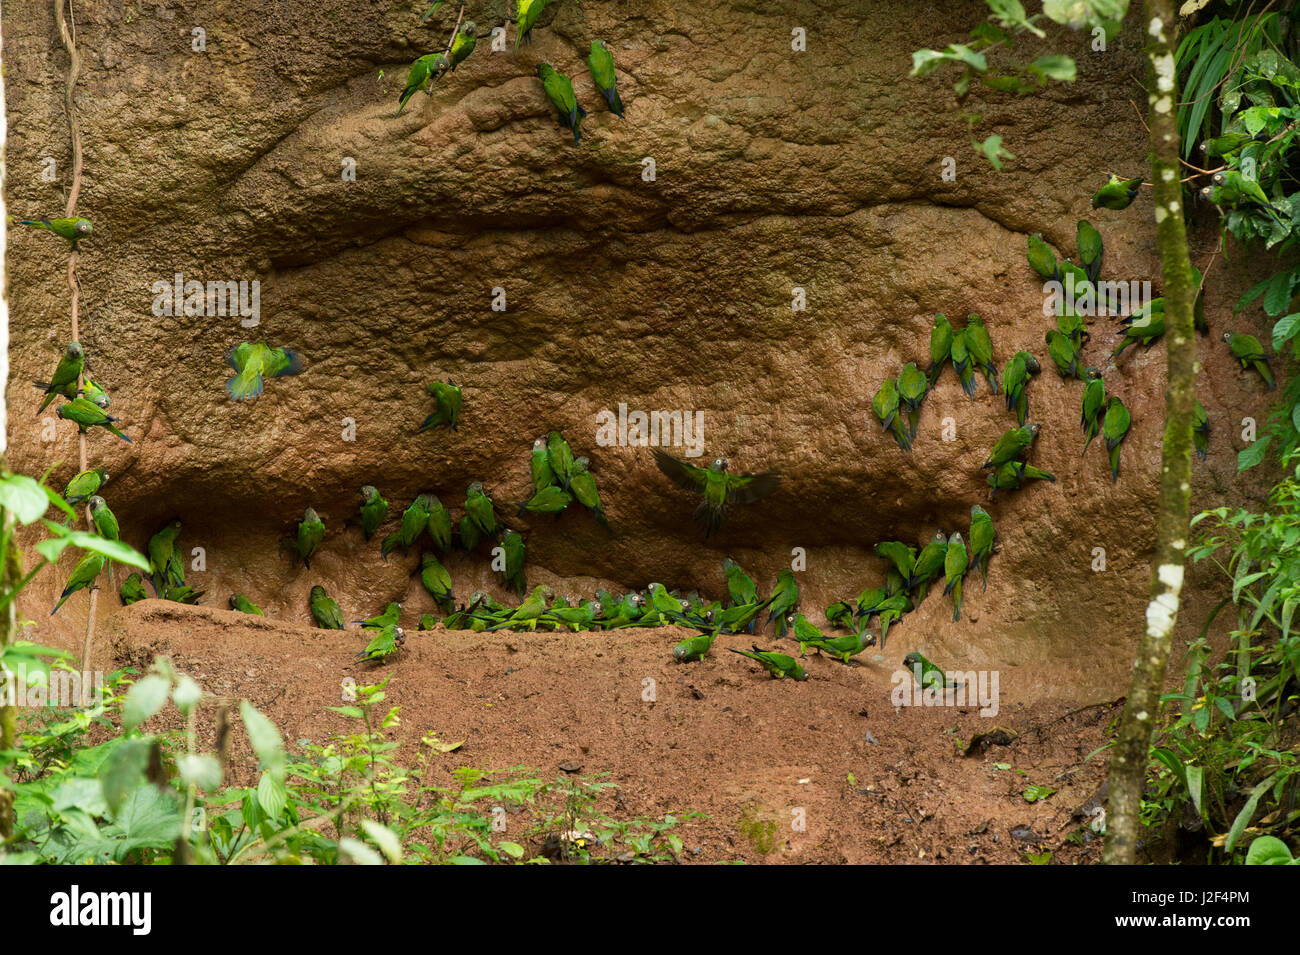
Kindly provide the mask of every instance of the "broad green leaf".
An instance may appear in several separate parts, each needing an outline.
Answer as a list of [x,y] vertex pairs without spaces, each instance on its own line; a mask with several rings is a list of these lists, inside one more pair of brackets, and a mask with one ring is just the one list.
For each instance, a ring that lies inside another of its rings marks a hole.
[[1276,773],[1266,778],[1253,789],[1249,798],[1231,825],[1224,847],[1225,853],[1231,853],[1252,819],[1260,799],[1275,780]]
[[1256,838],[1250,845],[1245,861],[1245,865],[1285,865],[1298,864],[1298,860],[1294,858],[1288,846],[1281,840],[1273,836],[1263,835]]
[[1002,137],[993,133],[981,143],[972,139],[972,144],[978,152],[982,152],[995,170],[1002,171],[1002,158],[1015,159],[1014,155],[1002,147]]
[[178,773],[185,784],[192,785],[205,792],[212,793],[220,788],[222,777],[221,764],[214,756],[207,754],[183,754],[178,756],[176,762]]
[[104,763],[99,774],[105,801],[111,811],[116,811],[127,795],[141,786],[149,760],[152,742],[141,739],[129,739],[113,749]]
[[49,499],[41,485],[30,477],[18,474],[5,474],[0,479],[0,506],[10,511],[18,522],[24,525],[30,524],[42,517],[48,508]]
[[488,864],[483,859],[461,855],[452,857],[449,861],[451,865],[484,865]]
[[253,749],[265,768],[283,780],[285,759],[283,741],[279,730],[267,717],[262,714],[248,701],[244,699],[240,706],[241,715]]
[[1271,317],[1281,315],[1287,308],[1291,300],[1292,272],[1284,271],[1276,274],[1271,280],[1265,291],[1262,304],[1265,312]]
[[268,770],[261,775],[257,789],[257,801],[270,820],[277,820],[284,811],[287,805],[288,799],[287,787],[282,776],[278,777]]
[[518,859],[523,857],[525,853],[525,848],[516,843],[509,841],[503,841],[497,844],[497,848],[512,858]]
[[1034,60],[1028,68],[1036,75],[1044,76],[1050,79],[1065,82],[1074,82],[1077,74],[1075,62],[1072,58],[1062,55],[1047,55]]
[[1047,798],[1054,794],[1056,790],[1045,785],[1031,785],[1024,790],[1022,795],[1026,802],[1033,803]]
[[149,674],[134,683],[128,692],[122,710],[122,721],[124,729],[130,730],[144,722],[159,711],[166,702],[171,685],[169,680],[157,674]]
[[1300,312],[1288,314],[1277,320],[1272,331],[1272,342],[1274,351],[1280,351],[1286,342],[1300,332]]
[[1265,453],[1272,439],[1271,434],[1259,438],[1249,446],[1238,452],[1238,472],[1242,471],[1258,465],[1264,460]]

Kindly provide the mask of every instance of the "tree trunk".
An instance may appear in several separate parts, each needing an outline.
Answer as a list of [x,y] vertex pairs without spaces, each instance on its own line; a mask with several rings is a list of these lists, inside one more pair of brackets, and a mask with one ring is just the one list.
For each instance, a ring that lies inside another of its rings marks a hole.
[[[7,211],[4,199],[5,171],[5,151],[7,143],[7,119],[4,95],[3,71],[0,71],[0,471],[7,469],[7,389],[9,374],[8,356],[9,334],[6,257],[7,249]],[[7,679],[0,675],[0,750],[12,750],[16,741],[16,706],[9,704]],[[12,835],[13,817],[12,793],[0,789],[0,842]],[[9,555],[0,569],[0,589],[7,592],[16,586],[22,575],[13,573],[17,560],[12,538]],[[16,609],[12,601],[0,620],[0,652],[13,641],[16,628]],[[10,537],[16,528],[13,517],[6,509],[0,509],[0,533]],[[3,63],[3,22],[0,13],[0,63]]]
[[1132,864],[1136,863],[1140,802],[1145,782],[1151,743],[1179,608],[1189,527],[1192,440],[1191,421],[1195,398],[1197,355],[1193,324],[1194,289],[1184,216],[1179,160],[1180,144],[1176,121],[1178,96],[1175,62],[1175,12],[1172,0],[1147,0],[1144,19],[1152,79],[1149,91],[1152,178],[1157,238],[1164,283],[1167,363],[1166,424],[1164,434],[1156,545],[1145,631],[1139,642],[1129,693],[1110,762],[1105,863]]

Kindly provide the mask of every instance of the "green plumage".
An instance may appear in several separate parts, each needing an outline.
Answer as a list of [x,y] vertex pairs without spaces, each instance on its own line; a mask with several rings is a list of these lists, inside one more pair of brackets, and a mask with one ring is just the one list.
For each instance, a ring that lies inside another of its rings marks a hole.
[[1086,220],[1079,220],[1077,224],[1076,244],[1081,263],[1088,279],[1092,283],[1096,283],[1101,269],[1104,245],[1099,231]]
[[534,440],[530,457],[530,472],[535,492],[539,492],[556,483],[556,476],[549,462],[549,454],[546,437],[540,437]]
[[506,587],[522,598],[527,589],[527,585],[524,570],[526,555],[525,541],[518,531],[510,530],[503,535],[502,542],[504,561],[503,575]]
[[909,436],[914,439],[917,432],[921,405],[928,389],[928,379],[915,363],[909,362],[902,367],[897,380],[898,396],[908,411]]
[[955,533],[949,538],[945,561],[945,595],[951,594],[954,607],[953,622],[959,621],[962,604],[962,590],[964,577],[967,570],[969,557],[967,549],[960,533]]
[[974,367],[969,344],[966,334],[966,329],[955,331],[951,351],[951,359],[963,390],[969,398],[974,398],[977,391],[977,385],[974,374]]
[[236,593],[229,598],[230,609],[239,612],[252,615],[265,616],[261,609],[242,593]]
[[85,358],[83,346],[77,342],[71,342],[67,346],[48,382],[35,381],[33,386],[44,392],[44,397],[36,413],[38,417],[58,395],[71,400],[78,396],[78,382],[83,371]]
[[21,224],[38,229],[48,231],[65,239],[70,243],[72,249],[77,249],[78,242],[90,237],[93,231],[92,221],[81,217],[61,218],[43,217],[35,220],[19,220]]
[[388,502],[374,486],[367,485],[360,488],[361,503],[358,517],[354,520],[363,530],[364,538],[368,541],[387,519],[389,506]]
[[374,631],[374,635],[364,650],[357,654],[358,659],[371,662],[382,662],[402,647],[405,639],[405,632],[400,626],[390,625]]
[[1097,191],[1092,197],[1091,204],[1093,208],[1104,208],[1114,210],[1122,210],[1127,208],[1136,197],[1143,181],[1140,177],[1126,180],[1111,174],[1107,184]]
[[310,569],[310,560],[323,540],[325,533],[325,523],[313,509],[309,506],[305,511],[302,520],[298,523],[295,536],[283,539],[281,543],[281,552],[286,549],[292,551],[303,563],[305,568]]
[[911,436],[909,430],[902,420],[899,412],[901,401],[896,380],[886,379],[873,397],[873,409],[886,431],[892,433],[899,447],[907,451],[911,451]]
[[738,503],[753,503],[771,494],[779,487],[782,478],[774,472],[740,475],[728,474],[729,463],[726,458],[715,458],[708,469],[693,466],[673,457],[659,448],[653,448],[654,461],[662,472],[681,487],[703,494],[703,500],[696,509],[694,518],[706,527],[705,540],[721,526],[727,516],[729,506]]
[[477,29],[474,21],[464,21],[461,25],[452,41],[449,52],[449,69],[452,71],[472,53],[476,45],[476,35]]
[[1275,390],[1276,383],[1268,363],[1268,357],[1258,339],[1251,335],[1236,333],[1229,330],[1224,332],[1222,340],[1229,344],[1232,355],[1237,358],[1244,369],[1253,368],[1262,378],[1270,390]]
[[575,145],[581,141],[580,130],[581,119],[586,116],[586,112],[577,102],[571,81],[566,75],[555,70],[547,64],[543,63],[538,66],[537,71],[547,97],[557,111],[559,124],[570,130],[574,137]]
[[409,548],[414,545],[428,526],[434,498],[426,494],[419,494],[402,513],[401,521],[398,531],[384,539],[381,544],[381,556],[385,558],[395,549],[400,547],[404,556],[409,553]]
[[435,546],[444,553],[449,553],[452,545],[452,520],[450,514],[436,496],[429,496],[428,501],[428,516],[426,525],[428,533]]
[[1203,461],[1207,459],[1209,448],[1209,439],[1211,431],[1207,413],[1198,399],[1195,405],[1193,417],[1193,442],[1199,460]]
[[1026,423],[1028,411],[1028,386],[1032,377],[1041,372],[1041,366],[1037,358],[1027,351],[1016,352],[1003,371],[1003,388],[1007,409],[1015,411],[1020,427]]
[[123,604],[128,606],[147,598],[147,593],[144,587],[141,575],[137,573],[131,573],[124,581],[120,589],[120,596]]
[[575,472],[572,476],[570,487],[572,494],[581,504],[589,509],[601,525],[609,526],[601,501],[595,480],[585,466],[580,466],[575,462]]
[[1046,332],[1045,339],[1048,349],[1049,355],[1055,364],[1062,379],[1079,378],[1079,359],[1081,351],[1079,344],[1068,335],[1054,329]]
[[914,595],[925,590],[932,579],[942,572],[947,548],[947,537],[940,529],[922,548],[915,560],[912,569],[905,582],[906,589]]
[[271,348],[264,343],[252,343],[244,342],[233,348],[227,353],[227,362],[237,374],[226,382],[226,389],[230,398],[235,401],[243,401],[257,398],[264,392],[264,379],[298,375],[303,367],[301,357],[295,352],[286,348]]
[[771,651],[761,650],[756,644],[750,651],[728,648],[732,652],[736,653],[756,661],[764,667],[773,679],[780,679],[788,677],[797,681],[803,681],[807,679],[807,674],[803,667],[793,658],[787,655]]
[[150,539],[147,549],[150,561],[152,582],[156,593],[161,597],[168,587],[179,586],[184,583],[184,570],[179,550],[176,543],[181,529],[180,520],[174,520]]
[[754,580],[735,562],[728,557],[723,560],[722,566],[728,589],[729,602],[728,606],[733,607],[743,604],[753,603],[758,600],[757,589]]
[[1117,482],[1120,470],[1120,447],[1130,428],[1130,413],[1118,396],[1111,396],[1107,401],[1102,428],[1102,435],[1108,452],[1113,482]]
[[482,536],[495,537],[498,527],[491,498],[485,493],[482,483],[475,481],[468,486],[465,507],[465,513],[472,521]]
[[987,591],[988,568],[991,557],[995,550],[996,531],[991,516],[980,505],[972,505],[969,530],[969,562],[971,567],[982,571],[983,583],[982,591]]
[[1028,236],[1028,244],[1027,259],[1033,271],[1046,281],[1060,281],[1061,275],[1054,252],[1038,232]]
[[587,63],[596,87],[604,98],[610,111],[621,118],[624,114],[624,108],[616,86],[616,75],[612,56],[602,42],[594,39],[591,44],[590,51],[587,58]]
[[58,601],[52,610],[51,615],[55,614],[72,594],[79,590],[92,587],[107,563],[107,559],[104,555],[88,552],[83,555],[75,566]]
[[97,495],[91,497],[88,501],[88,505],[94,526],[101,537],[111,541],[120,541],[120,531],[117,519],[103,498]]
[[80,472],[73,477],[66,486],[63,496],[67,503],[75,507],[97,493],[108,482],[109,474],[104,468],[100,467]]
[[1017,462],[1012,462],[1003,465],[994,470],[987,478],[987,482],[993,489],[993,495],[995,499],[997,490],[1004,489],[1017,490],[1023,487],[1024,483],[1030,480],[1046,480],[1050,482],[1055,482],[1054,475],[1028,464]]
[[342,612],[337,602],[329,597],[323,586],[316,585],[311,588],[309,599],[309,609],[318,628],[333,630],[344,630],[344,623]]
[[944,314],[940,313],[935,315],[931,332],[930,343],[930,362],[927,368],[927,378],[929,387],[933,388],[941,375],[944,365],[951,360],[951,350],[954,337],[954,332],[951,324]]
[[101,427],[128,443],[132,443],[131,439],[115,426],[120,420],[109,415],[97,405],[87,399],[78,397],[61,405],[56,412],[60,418],[73,421],[77,424],[81,433],[85,433],[92,427]]
[[518,506],[518,515],[522,516],[527,513],[557,515],[565,509],[573,500],[573,496],[556,485],[550,485],[538,491],[533,497]]
[[768,624],[777,621],[779,636],[784,637],[787,631],[786,617],[799,606],[799,587],[791,571],[784,567],[777,575],[770,601]]
[[449,571],[441,564],[433,554],[427,553],[422,556],[420,576],[426,590],[434,599],[444,613],[448,612],[454,607],[454,598],[452,590],[452,581]]
[[991,339],[981,317],[977,314],[970,314],[964,332],[965,343],[969,352],[972,365],[983,373],[990,389],[995,395],[999,390],[999,383]]
[[912,674],[918,685],[925,689],[932,688],[939,689],[954,688],[959,685],[954,681],[950,681],[941,669],[918,652],[911,652],[904,657],[903,663]]
[[435,410],[425,418],[419,429],[421,433],[444,425],[451,431],[457,430],[463,402],[462,389],[449,380],[447,382],[435,381],[427,384],[427,391],[435,398]]
[[1032,423],[1021,427],[1009,429],[1000,438],[981,467],[985,469],[995,469],[1006,463],[1022,459],[1027,455],[1040,431],[1040,425]]
[[672,653],[674,660],[679,663],[695,662],[700,660],[710,651],[717,636],[717,630],[683,640],[674,646]]
[[410,98],[423,87],[427,91],[429,86],[446,71],[448,62],[445,54],[437,53],[422,56],[413,62],[409,70],[405,86],[399,97],[399,107],[395,115],[399,116]]
[[87,379],[84,384],[80,392],[81,396],[91,401],[102,409],[107,409],[111,404],[111,397],[103,387],[91,380]]
[[1086,382],[1081,404],[1081,426],[1085,437],[1084,454],[1092,441],[1100,431],[1106,396],[1105,385],[1101,371],[1095,367],[1089,367],[1085,374]]

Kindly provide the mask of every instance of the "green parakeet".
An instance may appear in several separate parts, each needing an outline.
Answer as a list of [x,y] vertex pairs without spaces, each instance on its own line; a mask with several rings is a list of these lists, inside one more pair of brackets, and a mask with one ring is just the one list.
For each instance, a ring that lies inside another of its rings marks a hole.
[[548,462],[555,481],[564,491],[569,491],[572,477],[576,469],[575,459],[569,444],[558,431],[551,431],[547,438],[547,448]]
[[111,404],[111,397],[103,387],[91,380],[87,379],[80,391],[80,395],[95,404],[102,409],[107,409]]
[[1108,452],[1113,482],[1117,482],[1120,469],[1120,446],[1130,428],[1130,414],[1128,410],[1117,396],[1111,396],[1107,401],[1102,428],[1102,435]]
[[434,544],[444,553],[449,553],[452,545],[452,520],[449,513],[436,496],[428,496],[428,507],[427,531]]
[[310,560],[323,540],[325,533],[325,523],[313,509],[309,506],[305,511],[302,520],[298,523],[295,536],[283,538],[281,542],[281,554],[286,549],[294,552],[308,570],[310,567]]
[[779,636],[784,637],[787,631],[786,617],[799,605],[799,587],[791,571],[784,567],[777,575],[770,602],[770,610],[767,624],[777,621]]
[[362,528],[365,540],[370,540],[373,535],[383,524],[387,518],[389,505],[387,501],[374,486],[367,485],[360,488],[361,503],[358,517],[352,520]]
[[939,379],[944,365],[951,360],[951,351],[954,335],[952,326],[948,319],[940,312],[934,317],[930,340],[930,362],[927,368],[927,378],[929,387],[933,388]]
[[912,570],[905,583],[906,589],[914,595],[919,591],[923,593],[932,579],[943,571],[947,546],[947,537],[940,529],[922,548],[913,565]]
[[423,613],[419,619],[417,630],[422,631],[428,631],[434,629],[439,619],[433,614],[429,613]]
[[1230,345],[1231,354],[1240,361],[1242,368],[1253,368],[1262,378],[1270,390],[1275,390],[1276,384],[1266,354],[1260,342],[1254,336],[1228,331],[1223,332],[1222,340]]
[[624,113],[624,107],[616,87],[616,75],[612,56],[606,47],[598,40],[593,39],[587,61],[595,86],[607,103],[610,111],[621,118]]
[[459,524],[458,534],[461,546],[467,553],[475,550],[482,539],[482,533],[469,514],[464,514]]
[[1041,366],[1037,358],[1027,351],[1022,351],[1015,354],[1003,370],[1003,386],[1007,408],[1016,412],[1018,423],[1022,427],[1027,420],[1028,406],[1027,391],[1030,380],[1041,372]]
[[522,598],[527,589],[527,585],[524,570],[526,550],[523,537],[518,531],[508,530],[503,536],[502,541],[504,564],[503,574],[506,587]]
[[381,544],[381,556],[385,558],[394,550],[400,547],[404,556],[409,553],[409,548],[414,545],[428,526],[434,498],[427,494],[419,494],[403,512],[398,531],[384,539]]
[[740,475],[728,474],[729,462],[724,457],[715,458],[707,470],[676,459],[659,448],[653,448],[654,462],[662,472],[681,487],[704,494],[703,500],[696,509],[694,519],[706,526],[705,540],[720,527],[727,517],[729,506],[738,503],[753,503],[776,491],[782,479],[774,472]]
[[900,397],[896,381],[892,379],[886,379],[873,397],[873,408],[886,431],[892,433],[899,447],[906,451],[911,451],[911,438],[909,430],[902,420],[900,413]]
[[147,598],[147,593],[144,587],[141,575],[137,573],[131,573],[124,581],[120,589],[120,596],[124,605],[129,605]]
[[1202,190],[1215,204],[1235,207],[1246,201],[1259,205],[1267,211],[1272,217],[1285,224],[1279,209],[1270,202],[1267,195],[1257,181],[1247,178],[1238,170],[1223,170],[1214,173],[1211,179],[1212,185]]
[[1087,329],[1087,325],[1082,316],[1077,313],[1070,307],[1066,305],[1057,316],[1057,330],[1068,337],[1077,350],[1081,349],[1083,343],[1090,339],[1090,334]]
[[1093,208],[1104,208],[1114,210],[1122,210],[1127,208],[1136,197],[1143,182],[1141,177],[1130,179],[1122,179],[1112,174],[1107,184],[1097,191],[1092,197],[1091,204]]
[[903,365],[897,380],[897,386],[899,397],[908,410],[908,420],[909,435],[913,440],[916,436],[920,413],[920,408],[928,387],[928,379],[914,362]]
[[103,570],[108,560],[104,555],[88,552],[83,555],[75,566],[59,599],[51,612],[51,616],[55,614],[72,594],[79,590],[95,586],[95,581]]
[[754,623],[761,612],[772,604],[776,596],[776,594],[763,601],[737,605],[718,612],[715,617],[714,623],[721,631],[729,633],[738,633],[742,630],[748,630],[752,632]]
[[[868,632],[864,631],[833,637],[823,636],[819,639],[812,639],[807,641],[807,645],[836,657],[844,664],[848,664],[851,658],[877,642],[875,636]],[[806,642],[801,639],[801,653]],[[798,622],[796,618],[796,632],[798,629]]]
[[237,401],[252,400],[262,395],[264,388],[264,379],[298,375],[303,369],[302,360],[296,352],[286,348],[271,348],[264,343],[252,343],[244,342],[230,350],[225,359],[237,374],[226,382],[226,389],[231,399]]
[[955,533],[949,538],[945,561],[945,595],[951,594],[954,606],[953,622],[960,620],[963,581],[968,565],[968,552],[960,533]]
[[727,585],[729,600],[728,607],[734,607],[742,604],[753,603],[758,600],[757,590],[754,580],[736,563],[729,556],[723,559],[722,566]]
[[790,628],[793,637],[799,644],[800,657],[805,655],[809,645],[817,648],[820,654],[820,647],[826,640],[825,634],[808,620],[803,613],[791,613],[786,615],[784,623]]
[[1209,438],[1211,431],[1207,413],[1198,399],[1195,405],[1193,417],[1193,443],[1199,460],[1204,461],[1208,457],[1209,443]]
[[832,626],[850,629],[855,629],[853,618],[854,605],[849,601],[841,600],[829,605],[824,612],[828,621]]
[[540,437],[534,440],[530,458],[530,473],[535,491],[539,492],[556,483],[556,476],[549,462],[549,454],[546,437]]
[[880,649],[884,649],[887,635],[892,624],[901,619],[903,615],[913,609],[913,603],[906,594],[901,593],[886,598],[877,608],[881,628]]
[[933,686],[938,689],[956,688],[959,684],[949,680],[941,669],[918,652],[911,652],[904,657],[903,663],[912,674],[918,685],[925,689]]
[[97,405],[87,399],[78,397],[61,405],[57,412],[59,418],[76,422],[80,432],[85,433],[92,427],[101,427],[128,443],[133,443],[116,425],[120,420],[109,415]]
[[604,512],[595,480],[586,467],[575,462],[575,472],[572,476],[570,487],[572,494],[580,503],[591,511],[599,523],[608,528],[609,523]]
[[1080,353],[1080,347],[1071,337],[1057,330],[1053,329],[1046,332],[1045,338],[1049,354],[1057,368],[1062,379],[1080,378],[1078,364]]
[[1139,344],[1148,347],[1165,333],[1165,314],[1163,310],[1158,312],[1136,313],[1125,320],[1124,337],[1112,353],[1112,358],[1117,358],[1129,347]]
[[451,431],[457,430],[462,404],[462,390],[449,379],[447,382],[433,381],[427,385],[427,390],[435,399],[435,410],[424,419],[420,426],[420,433],[445,425]]
[[71,479],[66,487],[63,495],[67,503],[75,507],[97,493],[109,481],[109,475],[105,468],[100,467],[80,472]]
[[184,581],[183,563],[176,542],[182,526],[180,520],[174,520],[150,539],[147,548],[150,561],[152,582],[156,593],[161,597],[168,587],[182,585]]
[[454,607],[451,576],[447,569],[441,564],[433,554],[425,553],[422,558],[420,576],[424,587],[443,611],[448,612]]
[[557,111],[559,124],[572,131],[575,144],[580,143],[580,127],[581,119],[586,116],[586,111],[577,103],[571,81],[566,75],[557,71],[547,64],[543,63],[536,68],[538,75],[542,82],[544,90],[548,98]]
[[357,654],[357,658],[364,661],[381,662],[401,648],[405,639],[405,632],[400,626],[390,625],[374,631],[374,636],[363,651]]
[[187,585],[178,585],[167,588],[162,595],[162,599],[189,605],[197,605],[204,592]]
[[1003,465],[994,470],[987,478],[987,482],[993,489],[992,497],[996,498],[996,491],[1000,489],[1018,490],[1028,480],[1046,480],[1054,483],[1056,479],[1053,475],[1032,465],[1016,462],[1012,462]]
[[969,345],[966,334],[966,329],[955,331],[951,351],[951,358],[954,368],[958,375],[963,391],[971,398],[976,397],[977,385],[974,374],[974,367]]
[[1006,463],[1021,459],[1027,455],[1040,431],[1040,426],[1034,422],[1021,427],[1009,429],[1000,438],[981,467],[983,469],[994,469]]
[[1027,259],[1033,271],[1046,281],[1061,281],[1061,273],[1054,252],[1038,233],[1028,235],[1028,244]]
[[76,251],[78,242],[90,237],[93,231],[92,221],[81,217],[63,218],[55,218],[43,217],[35,220],[23,219],[18,221],[24,225],[52,232],[68,241],[72,249]]
[[672,653],[674,660],[679,663],[695,662],[701,660],[710,651],[717,636],[717,630],[686,639],[674,646]]
[[449,69],[452,71],[472,53],[476,44],[476,22],[464,20],[452,41],[449,52]]
[[526,45],[531,41],[531,32],[538,18],[549,0],[517,0],[515,19],[517,23],[517,29],[515,45],[515,55],[521,38]]
[[401,606],[399,602],[390,602],[382,613],[374,617],[363,620],[352,621],[361,625],[363,629],[378,630],[393,626],[400,622]]
[[964,332],[964,338],[973,366],[981,370],[991,391],[996,394],[999,390],[998,372],[993,360],[994,355],[991,339],[981,317],[977,314],[970,314]]
[[399,108],[394,116],[399,116],[410,98],[422,88],[426,89],[446,71],[448,64],[447,57],[440,52],[419,57],[411,64],[403,91],[399,97]]
[[498,527],[491,498],[485,493],[482,483],[475,481],[468,486],[465,507],[465,513],[473,522],[482,535],[490,538],[496,535]]
[[83,346],[77,342],[71,342],[67,346],[48,382],[35,381],[33,386],[44,392],[44,397],[36,413],[38,417],[57,396],[61,395],[70,400],[77,398],[79,379],[84,369],[85,356]]
[[229,601],[231,610],[251,615],[266,616],[261,609],[242,593],[231,594]]
[[496,625],[488,628],[489,632],[501,629],[510,628],[525,630],[536,630],[538,621],[546,611],[549,603],[554,597],[553,591],[547,585],[537,585],[527,598],[502,621]]
[[808,675],[802,666],[793,658],[787,655],[771,651],[761,650],[757,645],[753,645],[753,649],[749,651],[732,648],[727,648],[732,652],[736,653],[759,662],[767,671],[774,680],[788,677],[797,681],[805,681]]
[[120,537],[119,525],[117,519],[103,498],[96,495],[89,498],[88,505],[93,523],[100,536],[111,541],[118,541]]
[[1076,244],[1080,260],[1088,279],[1092,283],[1096,283],[1100,272],[1103,255],[1103,241],[1099,231],[1086,220],[1079,220],[1077,224]]
[[312,616],[318,628],[333,630],[344,630],[344,624],[342,612],[337,602],[329,597],[323,586],[316,585],[311,588],[309,599],[309,608]]
[[982,571],[983,581],[982,591],[987,591],[988,564],[995,550],[996,531],[990,514],[978,505],[973,505],[971,509],[969,532],[969,558],[970,568]]
[[904,589],[907,589],[906,581],[911,578],[915,563],[917,553],[915,548],[900,541],[886,541],[877,543],[874,547],[874,553],[890,561],[904,580]]
[[1085,374],[1086,382],[1081,405],[1081,426],[1086,440],[1083,451],[1086,455],[1087,447],[1100,431],[1106,396],[1104,380],[1101,371],[1095,367],[1089,367]]
[[518,506],[517,516],[522,516],[527,513],[559,515],[573,500],[573,496],[556,485],[548,485],[540,490],[531,498]]

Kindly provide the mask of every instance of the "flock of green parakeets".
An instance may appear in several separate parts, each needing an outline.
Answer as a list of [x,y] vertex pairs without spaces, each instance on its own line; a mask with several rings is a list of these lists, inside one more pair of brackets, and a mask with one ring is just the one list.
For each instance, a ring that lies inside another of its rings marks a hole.
[[[727,601],[708,601],[695,592],[682,595],[659,584],[617,596],[602,590],[576,604],[541,585],[527,591],[524,536],[504,524],[480,481],[469,485],[459,522],[432,493],[418,494],[379,546],[384,560],[398,549],[405,557],[426,538],[431,546],[420,554],[418,574],[449,629],[578,631],[679,625],[700,631],[672,649],[678,663],[698,661],[710,652],[718,635],[758,634],[770,627],[798,642],[800,658],[811,648],[845,663],[878,640],[869,625],[877,619],[882,650],[891,626],[920,604],[940,578],[960,620],[965,577],[979,571],[985,590],[997,533],[989,513],[975,504],[966,533],[937,531],[921,548],[900,540],[877,543],[874,552],[889,563],[884,582],[826,607],[825,618],[844,635],[824,634],[799,609],[799,586],[790,570],[781,570],[767,599],[761,599],[755,581],[729,557],[723,561]],[[992,339],[980,316],[973,313],[959,330],[941,313],[933,321],[928,368],[909,362],[873,395],[873,410],[901,449],[910,451],[917,436],[922,402],[950,363],[966,395],[976,397],[980,375],[1018,421],[993,446],[982,466],[993,494],[1055,477],[1027,461],[1041,425],[1029,422],[1029,386],[1043,366],[1028,350],[1013,355],[998,373]],[[1045,334],[1046,351],[1062,379],[1084,381],[1080,416],[1085,449],[1100,435],[1106,447],[1113,481],[1120,476],[1120,447],[1130,428],[1130,414],[1118,395],[1108,395],[1101,370],[1082,360],[1090,336],[1084,316],[1096,314],[1104,241],[1091,223],[1079,221],[1076,244],[1081,265],[1059,259],[1038,234],[1028,237],[1028,265],[1046,282],[1061,283],[1064,293],[1056,327]],[[577,457],[559,431],[535,440],[529,461],[533,492],[516,513],[559,516],[575,500],[606,528],[610,528],[587,457]],[[699,468],[656,448],[654,462],[669,480],[701,496],[695,515],[707,538],[721,526],[731,505],[758,502],[781,486],[777,473],[732,475],[726,457]],[[34,383],[44,394],[38,413],[61,396],[58,417],[76,422],[82,434],[97,426],[130,443],[107,410],[112,401],[104,388],[86,376],[86,350],[77,341],[69,344],[49,380]],[[267,379],[296,375],[304,369],[301,357],[289,349],[244,341],[225,356],[235,373],[225,384],[230,399],[243,402],[261,396]],[[494,567],[522,603],[511,608],[481,590],[457,608],[450,574],[439,558],[458,546],[471,553],[484,541],[493,544]],[[157,598],[195,604],[204,593],[185,583],[179,520],[172,520],[148,541],[149,582]],[[446,51],[417,58],[400,97],[398,115],[413,96],[462,63],[476,48],[477,26],[468,20],[459,25]],[[69,504],[86,505],[98,534],[118,541],[119,527],[101,492],[109,477],[102,467],[77,473],[64,490]],[[392,602],[376,617],[358,621],[369,641],[357,657],[380,662],[404,645],[400,604]],[[1120,319],[1124,334],[1111,362],[1135,344],[1148,347],[1164,333],[1164,300],[1157,297]],[[579,141],[582,110],[567,76],[542,63],[537,72],[563,126]],[[308,569],[325,539],[325,521],[309,507],[280,548]],[[450,380],[426,386],[435,406],[417,430],[458,429],[462,390]],[[388,522],[389,503],[375,486],[361,487],[359,512],[346,522],[370,541]],[[596,39],[586,62],[611,112],[623,116],[610,52]],[[1258,372],[1270,389],[1276,387],[1264,349],[1252,336],[1226,332],[1222,338],[1243,367]],[[729,649],[759,663],[773,678],[807,679],[807,672],[795,657],[755,646]],[[77,563],[52,613],[79,589],[94,587],[108,560],[89,553]],[[1125,209],[1137,194],[1142,180],[1113,177],[1093,198],[1093,208]],[[74,248],[93,233],[89,219],[41,219],[19,222],[63,237]],[[310,590],[309,609],[319,628],[344,630],[344,613],[319,584]],[[548,0],[518,0],[516,43],[526,41]],[[914,651],[904,659],[923,685],[950,686],[939,668]],[[1242,184],[1215,180],[1213,201],[1258,201]],[[128,604],[147,598],[144,575],[132,572],[121,585],[121,599]],[[1208,453],[1209,422],[1197,401],[1194,438],[1201,459]],[[242,593],[230,596],[231,609],[262,616],[262,610]],[[1207,332],[1199,289],[1195,313],[1197,330]],[[429,612],[420,617],[419,630],[432,629],[440,620]]]

